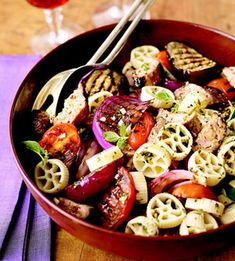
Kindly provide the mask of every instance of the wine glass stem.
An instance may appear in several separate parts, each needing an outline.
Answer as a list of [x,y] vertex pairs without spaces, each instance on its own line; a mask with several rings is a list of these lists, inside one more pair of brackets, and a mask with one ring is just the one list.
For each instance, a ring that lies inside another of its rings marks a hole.
[[63,18],[62,9],[62,7],[56,7],[58,8],[50,9],[44,9],[45,19],[49,27],[51,34],[50,32],[50,37],[52,42],[62,43],[62,41],[60,41],[61,30]]

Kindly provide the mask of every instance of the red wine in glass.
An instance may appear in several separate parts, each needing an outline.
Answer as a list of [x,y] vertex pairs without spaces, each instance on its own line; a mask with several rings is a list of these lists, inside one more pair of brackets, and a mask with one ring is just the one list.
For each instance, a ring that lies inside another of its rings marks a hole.
[[84,31],[82,27],[78,24],[67,21],[63,19],[62,10],[62,6],[70,0],[27,0],[27,2],[33,6],[38,8],[42,8],[44,12],[45,18],[48,27],[42,30],[32,38],[31,47],[34,52],[35,53],[43,55],[50,51],[52,49]]
[[61,6],[67,2],[69,1],[67,0],[43,0],[45,1],[39,0],[27,0],[30,4],[36,7],[48,9],[51,9]]

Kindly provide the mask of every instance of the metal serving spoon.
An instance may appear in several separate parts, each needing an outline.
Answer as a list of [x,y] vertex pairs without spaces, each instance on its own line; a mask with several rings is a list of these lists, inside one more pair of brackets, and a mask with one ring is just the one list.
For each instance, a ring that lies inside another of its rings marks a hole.
[[[50,105],[46,110],[50,117],[55,116],[58,102],[61,92],[65,84],[68,80],[72,74],[76,73],[76,79],[80,79],[90,71],[98,66],[102,66],[109,65],[122,49],[128,38],[151,5],[154,0],[136,0],[132,5],[128,13],[123,17],[110,34],[104,42],[99,48],[93,56],[87,63],[86,65],[83,65],[77,68],[73,68],[59,73],[52,77],[43,87],[37,96],[31,110],[36,110],[41,109],[48,97],[51,96],[53,97],[53,101]],[[132,16],[136,11],[143,3],[142,8],[135,17],[112,51],[110,53],[101,63],[97,64],[96,63],[100,57],[110,45]]]

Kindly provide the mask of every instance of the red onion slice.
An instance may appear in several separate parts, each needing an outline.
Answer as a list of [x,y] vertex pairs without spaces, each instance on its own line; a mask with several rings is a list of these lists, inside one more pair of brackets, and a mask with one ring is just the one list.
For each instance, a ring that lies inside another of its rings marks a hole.
[[108,142],[104,139],[103,134],[106,131],[112,131],[119,134],[120,123],[123,122],[127,128],[127,126],[131,126],[138,121],[144,112],[148,107],[148,103],[140,101],[138,97],[124,96],[111,96],[104,99],[103,101],[96,110],[93,120],[92,125],[92,129],[97,140],[101,146],[106,149],[114,145]]

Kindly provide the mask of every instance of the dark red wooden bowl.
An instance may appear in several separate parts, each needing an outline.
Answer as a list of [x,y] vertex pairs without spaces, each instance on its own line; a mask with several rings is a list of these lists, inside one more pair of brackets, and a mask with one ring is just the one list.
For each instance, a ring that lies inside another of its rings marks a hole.
[[[21,152],[18,147],[22,123],[17,122],[18,116],[22,111],[30,109],[35,98],[41,88],[48,79],[60,71],[85,64],[105,39],[113,27],[111,25],[90,31],[78,36],[57,48],[44,57],[31,71],[26,77],[19,88],[14,101],[12,105],[10,119],[10,134],[13,152],[23,179],[29,189],[37,201],[55,222],[70,233],[87,243],[95,247],[123,256],[140,260],[146,259],[161,260],[174,260],[192,257],[220,249],[233,241],[235,232],[235,223],[229,225],[223,226],[216,230],[198,235],[158,237],[144,237],[131,235],[118,232],[109,231],[96,226],[84,221],[78,220],[57,207],[49,198],[39,191],[31,178],[32,174],[32,165],[30,168],[30,163]],[[129,39],[125,47],[115,60],[114,65],[120,68],[129,60],[129,55],[132,48],[145,44],[152,44],[162,49],[167,42],[173,40],[183,41],[190,44],[199,51],[214,60],[223,65],[235,65],[235,37],[214,29],[199,25],[185,22],[162,20],[152,20],[148,21],[142,21]]]

